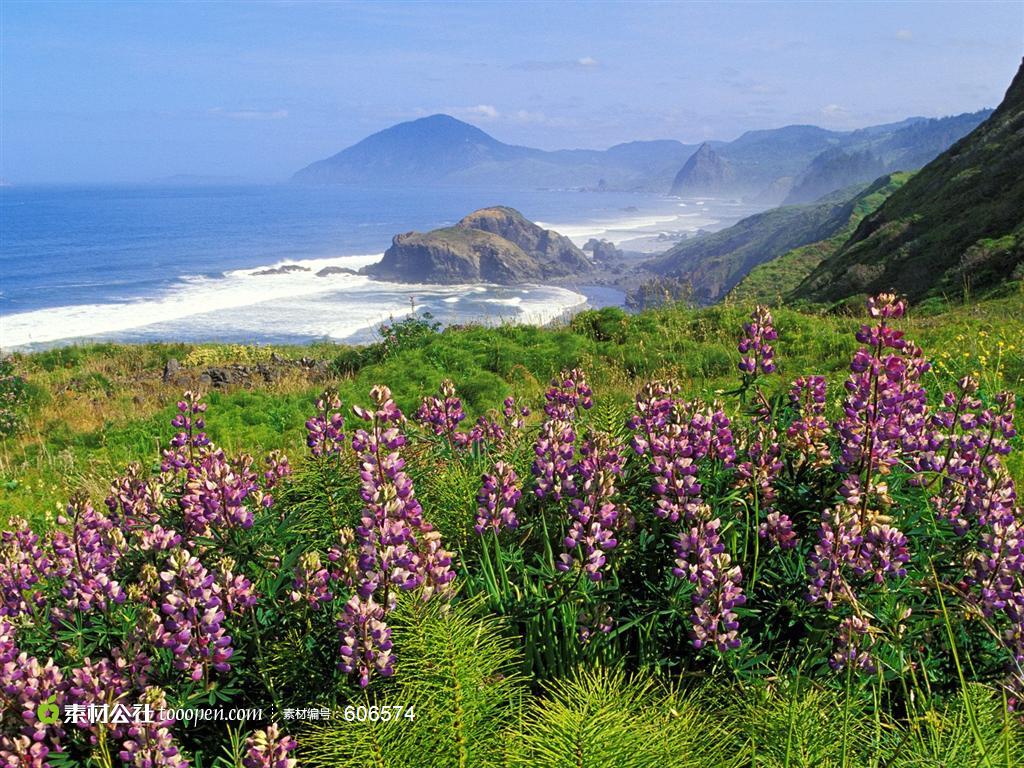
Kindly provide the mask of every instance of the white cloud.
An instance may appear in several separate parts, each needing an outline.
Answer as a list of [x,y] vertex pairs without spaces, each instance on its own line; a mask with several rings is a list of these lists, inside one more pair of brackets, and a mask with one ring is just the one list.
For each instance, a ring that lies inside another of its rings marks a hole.
[[898,40],[908,41],[913,39],[913,31],[906,29],[901,29],[896,31],[895,36]]
[[584,56],[586,57],[579,58],[576,63],[582,67],[594,67],[598,66],[599,62],[594,58],[590,56]]
[[827,104],[821,108],[821,112],[825,117],[839,118],[847,116],[850,112],[845,108],[838,104]]
[[495,120],[499,118],[501,114],[497,108],[491,105],[485,104],[463,107],[454,107],[444,111],[454,116],[468,119]]
[[260,120],[277,120],[287,118],[289,113],[286,109],[266,110],[244,109],[230,110],[219,107],[208,110],[209,114],[220,117],[237,120],[259,121]]

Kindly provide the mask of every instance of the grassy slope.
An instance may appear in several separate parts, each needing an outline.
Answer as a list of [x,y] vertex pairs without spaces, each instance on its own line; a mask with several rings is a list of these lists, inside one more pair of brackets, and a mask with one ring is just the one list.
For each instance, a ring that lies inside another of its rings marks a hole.
[[654,272],[688,281],[692,284],[694,300],[703,304],[714,303],[726,295],[751,269],[792,249],[829,237],[844,225],[850,214],[849,201],[859,189],[838,192],[811,205],[775,208],[746,218],[724,230],[682,242],[663,254],[645,263]]
[[[584,314],[569,328],[546,329],[524,326],[451,328],[329,382],[348,404],[366,401],[368,389],[375,383],[388,383],[402,408],[412,412],[424,394],[434,391],[444,377],[453,378],[472,418],[499,404],[508,393],[527,398],[536,406],[548,378],[561,368],[580,365],[590,372],[598,399],[629,404],[641,382],[658,377],[676,377],[692,395],[710,398],[735,384],[736,338],[750,307],[733,304],[695,311],[674,307],[628,317],[614,311]],[[51,516],[75,488],[87,489],[97,501],[105,495],[109,478],[131,460],[154,461],[158,441],[166,442],[179,387],[164,383],[159,375],[167,358],[200,360],[207,365],[235,359],[245,350],[181,345],[97,345],[17,357],[16,366],[29,379],[35,396],[24,434],[0,443],[0,522],[15,513],[37,519]],[[964,372],[980,372],[989,390],[1008,387],[1024,395],[1024,356],[1011,346],[1024,337],[1024,297],[1014,296],[908,320],[906,329],[938,363],[929,388],[947,387]],[[297,461],[304,453],[304,421],[312,412],[311,400],[323,386],[297,374],[260,388],[219,390],[209,394],[208,432],[228,451],[284,449]],[[810,315],[782,308],[776,312],[781,388],[799,374],[828,374],[833,397],[839,395],[849,358],[857,346],[852,333],[860,322],[858,318]],[[277,349],[284,356],[351,357],[350,349],[331,345]],[[1024,474],[1019,452],[1012,469],[1020,479]]]
[[778,304],[826,259],[837,251],[853,233],[861,221],[880,207],[888,197],[903,186],[913,174],[904,172],[890,174],[879,179],[855,198],[847,224],[831,237],[792,250],[751,270],[728,295],[729,300],[743,302],[757,302]]
[[998,288],[1009,279],[1021,279],[1024,260],[1024,65],[1009,88],[1002,104],[985,123],[922,169],[900,191],[892,195],[876,213],[866,218],[839,251],[820,265],[795,291],[794,297],[816,301],[836,301],[852,295],[894,289],[916,301],[931,297],[977,295]]

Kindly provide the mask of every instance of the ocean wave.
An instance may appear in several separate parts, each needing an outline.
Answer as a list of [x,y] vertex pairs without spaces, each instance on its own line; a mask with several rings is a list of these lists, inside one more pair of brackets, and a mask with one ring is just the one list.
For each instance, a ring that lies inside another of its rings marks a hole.
[[[380,254],[299,260],[287,259],[274,264],[227,271],[219,277],[189,276],[154,299],[118,303],[70,305],[0,316],[0,349],[16,349],[93,339],[140,340],[229,340],[302,339],[369,340],[368,330],[419,309],[431,310],[442,322],[516,322],[544,324],[585,303],[585,297],[568,289],[545,286],[519,290],[511,297],[509,288],[476,284],[456,286],[387,283],[345,272],[317,275],[325,267],[356,269],[379,260]],[[304,270],[265,272],[295,265]]]

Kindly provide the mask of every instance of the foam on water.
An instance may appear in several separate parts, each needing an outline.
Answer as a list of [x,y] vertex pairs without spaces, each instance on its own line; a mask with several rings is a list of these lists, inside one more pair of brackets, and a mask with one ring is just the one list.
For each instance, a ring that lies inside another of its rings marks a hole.
[[[153,300],[100,304],[82,304],[10,314],[0,318],[0,347],[8,350],[76,339],[114,338],[135,341],[164,338],[187,340],[218,339],[274,339],[299,341],[320,338],[343,340],[365,340],[368,330],[418,309],[430,309],[441,322],[484,322],[502,321],[545,323],[586,302],[585,296],[564,288],[539,286],[533,291],[496,286],[473,285],[451,286],[387,283],[343,272],[318,277],[317,272],[329,266],[357,269],[380,260],[379,253],[353,256],[281,261],[273,265],[231,270],[218,277],[189,277]],[[300,266],[307,270],[264,274],[256,273],[288,266]]]

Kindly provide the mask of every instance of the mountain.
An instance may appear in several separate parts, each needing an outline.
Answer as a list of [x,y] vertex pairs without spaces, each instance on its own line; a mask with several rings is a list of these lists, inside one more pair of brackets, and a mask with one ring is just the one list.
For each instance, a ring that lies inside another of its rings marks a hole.
[[534,224],[513,209],[499,206],[478,210],[466,216],[455,225],[425,233],[411,232],[395,236],[382,261],[365,269],[364,273],[376,278],[404,282],[455,284],[473,282],[511,284],[581,273],[593,269],[590,260],[568,238]]
[[861,183],[866,179],[876,179],[885,172],[885,163],[869,150],[847,151],[833,147],[813,159],[808,167],[794,183],[783,203],[787,205],[811,202],[835,190]]
[[719,159],[731,169],[729,180],[718,184],[714,192],[719,195],[740,196],[749,200],[771,205],[808,203],[821,196],[854,184],[867,183],[887,172],[918,169],[972,130],[991,114],[991,109],[949,117],[931,119],[917,117],[893,123],[844,132],[832,131],[809,125],[794,125],[775,129],[750,131],[731,142],[714,142],[710,144]]
[[1024,275],[1024,72],[1023,62],[998,108],[983,123],[928,164],[871,215],[866,217],[839,250],[820,264],[795,290],[791,297],[816,301],[836,301],[856,294],[895,290],[916,302],[932,296],[960,296],[969,292],[986,292]]
[[815,268],[839,249],[855,230],[860,221],[875,211],[896,191],[902,187],[913,174],[906,172],[897,172],[881,177],[853,198],[849,218],[842,228],[827,238],[791,250],[752,269],[728,294],[728,299],[741,302],[775,304],[781,303]]
[[607,150],[569,150],[547,151],[502,143],[478,128],[447,115],[439,114],[396,125],[374,134],[329,158],[315,162],[295,173],[292,180],[299,183],[434,186],[455,185],[499,187],[572,187],[664,190],[677,169],[695,148],[672,140],[633,142],[614,146]]
[[709,143],[705,142],[691,155],[673,180],[671,194],[685,196],[694,196],[715,195],[730,189],[735,181],[735,173],[729,163],[716,153]]
[[396,125],[374,134],[329,158],[313,163],[295,174],[294,181],[321,183],[406,183],[436,179],[479,164],[529,158],[536,155],[537,150],[503,144],[476,127],[445,115],[433,116]]
[[749,272],[758,265],[771,260],[795,248],[830,237],[842,228],[849,220],[856,196],[863,188],[858,187],[831,195],[811,205],[780,207],[742,219],[731,227],[705,236],[681,242],[663,254],[643,263],[644,267],[663,276],[691,282],[694,300],[701,304],[711,304],[721,299]]
[[[803,125],[748,132],[731,142],[710,141],[697,147],[672,140],[636,141],[617,145],[605,150],[565,150],[549,151],[503,143],[475,126],[442,114],[401,123],[374,134],[332,156],[310,164],[293,175],[294,183],[390,186],[477,186],[491,188],[532,188],[653,191],[660,192],[676,187],[679,192],[739,196],[771,205],[784,201],[796,178],[810,172],[811,162],[829,150],[871,153],[883,161],[885,170],[918,168],[978,124],[987,112],[933,120],[918,118],[844,133]],[[856,181],[866,182],[878,175],[866,173]],[[818,182],[813,191],[822,191],[825,184]],[[696,168],[684,169],[692,161]]]

